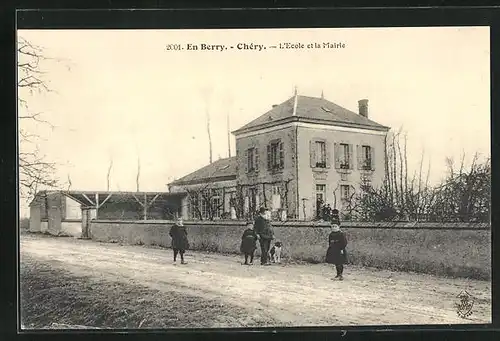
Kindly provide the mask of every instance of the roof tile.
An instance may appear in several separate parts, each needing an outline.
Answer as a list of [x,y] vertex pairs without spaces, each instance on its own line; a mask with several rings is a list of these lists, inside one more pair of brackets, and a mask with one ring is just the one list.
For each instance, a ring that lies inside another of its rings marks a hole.
[[[376,128],[381,129],[386,127],[358,114],[325,99],[298,95],[296,117],[301,118],[316,120],[323,122],[328,122],[334,125],[336,123],[353,124],[359,126],[364,126],[368,128]],[[295,99],[294,96],[276,106],[269,111],[235,131],[237,133],[259,127],[263,127],[280,120],[288,118],[293,116],[293,108]]]
[[236,157],[232,157],[228,158],[220,159],[187,175],[181,178],[176,180],[171,183],[172,185],[181,184],[181,183],[198,181],[222,177],[232,177],[236,178],[237,172],[237,161]]

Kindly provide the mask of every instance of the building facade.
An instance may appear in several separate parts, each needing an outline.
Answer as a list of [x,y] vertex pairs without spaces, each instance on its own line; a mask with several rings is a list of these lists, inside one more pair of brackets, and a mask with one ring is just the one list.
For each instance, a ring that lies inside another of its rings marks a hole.
[[[315,219],[321,204],[329,204],[333,208],[343,209],[352,202],[362,183],[369,183],[375,187],[382,185],[386,174],[385,143],[389,128],[368,119],[368,100],[358,101],[359,112],[355,113],[322,98],[295,95],[279,105],[273,105],[270,111],[232,133],[236,140],[236,157],[220,160],[170,184],[169,191],[188,191],[190,197],[185,217],[207,219],[227,217],[248,218],[261,206],[269,207],[274,218],[283,219],[288,218],[304,220]],[[209,212],[214,205],[218,207],[216,216]]]
[[168,187],[170,193],[185,193],[189,194],[182,200],[182,216],[187,219],[202,219],[204,220],[236,218],[236,208],[239,205],[235,205],[237,185],[236,177],[237,161],[236,157],[232,157],[218,160],[169,184]]

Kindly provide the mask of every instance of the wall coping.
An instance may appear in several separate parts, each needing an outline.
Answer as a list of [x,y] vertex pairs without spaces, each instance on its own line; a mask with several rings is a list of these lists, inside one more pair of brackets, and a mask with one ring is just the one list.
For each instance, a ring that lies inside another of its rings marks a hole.
[[[419,222],[342,222],[342,228],[367,228],[390,229],[423,229],[446,230],[491,230],[491,225],[487,223],[441,223]],[[90,223],[136,224],[170,225],[176,222],[173,220],[101,220],[93,219]],[[247,222],[238,220],[219,220],[215,221],[184,221],[184,225],[189,226],[197,225],[198,226],[239,226],[244,227]],[[326,228],[330,226],[327,222],[302,221],[288,221],[284,222],[278,221],[274,221],[272,226],[281,227],[299,227]]]

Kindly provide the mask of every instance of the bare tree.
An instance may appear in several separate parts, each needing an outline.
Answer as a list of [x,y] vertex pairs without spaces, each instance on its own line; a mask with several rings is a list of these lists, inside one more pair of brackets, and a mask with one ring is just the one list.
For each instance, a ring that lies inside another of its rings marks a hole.
[[407,134],[400,128],[397,132],[393,132],[388,134],[385,141],[385,167],[386,173],[385,180],[380,188],[376,189],[372,188],[370,183],[362,174],[360,184],[360,191],[352,198],[348,202],[346,206],[349,208],[348,212],[351,217],[366,220],[419,220],[419,213],[424,211],[430,197],[429,184],[430,162],[427,174],[426,181],[423,180],[424,174],[423,175],[424,153],[422,157],[418,179],[415,172],[410,180],[409,173],[407,155]]
[[467,167],[465,164],[465,154],[462,155],[459,168],[455,169],[453,158],[447,158],[448,174],[441,185],[436,188],[433,201],[429,207],[429,214],[433,220],[443,221],[478,222],[490,222],[491,198],[491,160],[487,157],[482,163],[477,152],[472,158],[471,164]]
[[67,179],[67,185],[68,183],[67,192],[69,192],[70,191],[72,184],[71,178],[69,173],[68,172]]
[[[260,182],[256,184],[238,184],[235,186],[222,186],[216,183],[208,182],[196,185],[187,185],[182,187],[188,194],[188,205],[190,205],[191,214],[201,220],[207,219],[212,220],[216,218],[223,218],[231,213],[225,210],[226,198],[229,198],[229,207],[235,208],[237,220],[244,218],[248,219],[252,218],[257,207],[250,207],[248,213],[245,212],[244,205],[244,196],[243,194],[244,188],[256,188],[262,186],[264,191],[267,185],[281,186],[280,197],[281,202],[288,208],[289,183],[291,182],[291,178],[286,180],[269,182]],[[212,177],[217,171],[223,168],[219,168],[207,177]]]
[[113,159],[111,156],[107,172],[107,191],[111,190],[110,189],[110,176],[113,165]]
[[212,155],[212,143],[210,125],[210,117],[209,108],[210,100],[211,88],[206,87],[202,89],[202,92],[205,102],[206,126],[208,135],[209,149],[209,161],[211,164],[213,160]]
[[137,163],[137,167],[136,184],[136,191],[139,192],[140,188],[140,176],[141,166],[140,159],[138,156]]
[[58,181],[54,175],[56,168],[56,164],[47,160],[46,156],[39,150],[38,143],[42,136],[32,132],[36,128],[43,125],[53,129],[56,127],[43,118],[43,113],[32,111],[28,103],[32,95],[39,93],[48,93],[53,91],[49,86],[47,81],[44,77],[46,73],[40,68],[40,63],[45,60],[53,60],[58,61],[58,59],[45,57],[43,48],[33,44],[22,37],[18,37],[17,54],[18,58],[17,69],[18,76],[17,80],[19,120],[19,144],[20,148],[19,157],[19,170],[20,192],[21,196],[30,199],[42,188],[52,188],[58,186]]
[[210,116],[208,107],[206,108],[206,112],[207,126],[206,124],[207,129],[209,146],[209,161],[211,164],[213,160],[212,157],[212,143],[210,125]]
[[226,95],[224,103],[225,106],[227,111],[227,118],[226,116],[227,122],[227,135],[228,153],[228,157],[231,157],[231,139],[230,120],[230,116],[232,108],[233,100],[233,99],[226,91]]
[[223,211],[225,202],[224,192],[226,188],[214,186],[212,183],[207,183],[202,185],[197,186],[185,187],[185,189],[189,197],[189,203],[191,206],[192,213],[196,214],[197,218],[201,220],[205,219],[212,220],[216,218],[221,218],[224,213]]
[[228,157],[231,157],[231,149],[230,128],[230,114],[228,109],[227,118],[227,133],[228,153]]
[[489,158],[481,164],[477,155],[475,155],[469,168],[464,165],[465,155],[462,156],[460,167],[455,169],[453,159],[448,159],[448,175],[442,184],[435,186],[430,186],[430,179],[431,163],[423,151],[421,157],[419,165],[410,179],[407,164],[407,137],[401,130],[390,135],[386,140],[386,180],[380,188],[375,189],[361,178],[360,192],[346,205],[346,213],[361,220],[384,221],[404,220],[417,221],[488,221],[490,209],[491,171]]
[[[216,210],[223,206],[224,200],[222,202],[222,206],[215,208],[212,207],[213,200],[212,199],[214,195],[218,194],[215,190],[211,183],[203,183],[205,184],[195,185],[196,186],[187,185],[182,188],[188,193],[188,204],[191,210],[192,214],[194,213],[200,220],[204,219],[203,211],[201,206],[204,205],[206,213],[208,213],[208,217],[211,221],[214,218]],[[209,178],[216,174],[218,170],[222,170],[222,168],[217,168],[207,177]]]

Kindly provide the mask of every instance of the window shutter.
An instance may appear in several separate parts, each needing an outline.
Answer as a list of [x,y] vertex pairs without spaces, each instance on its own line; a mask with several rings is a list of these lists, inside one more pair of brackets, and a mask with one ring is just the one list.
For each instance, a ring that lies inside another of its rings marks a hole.
[[325,141],[324,144],[325,144],[326,166],[328,168],[332,167],[331,166],[331,150],[330,143],[327,142],[329,141]]
[[244,198],[244,212],[245,214],[249,213],[249,209],[250,203],[249,198],[250,197],[246,196]]
[[371,170],[375,170],[375,154],[374,147],[370,147],[371,155]]
[[270,170],[272,166],[272,160],[271,145],[268,144],[267,147],[267,166],[268,170]]
[[256,172],[259,171],[259,151],[257,147],[255,147],[254,150],[254,167]]
[[310,140],[310,164],[313,169],[316,165],[315,164],[316,157],[315,156],[315,142],[314,140]]
[[248,171],[248,149],[246,149],[245,152],[244,157],[245,173],[248,173],[249,169]]
[[361,145],[357,145],[356,147],[357,157],[357,169],[360,170],[363,168],[363,154],[362,156],[363,147]]
[[279,142],[279,162],[280,168],[284,168],[284,155],[283,146],[283,142]]
[[339,145],[338,143],[334,143],[334,154],[335,164],[335,168],[338,169],[340,168],[340,160]]
[[351,144],[350,143],[348,149],[349,155],[349,164],[348,168],[351,169],[353,169],[353,145]]

